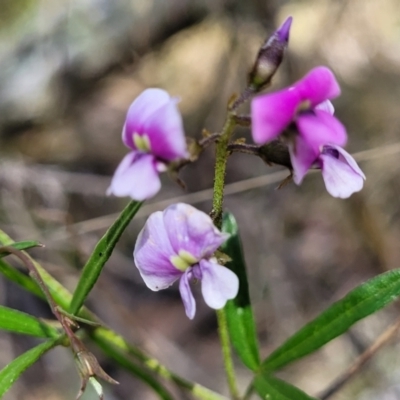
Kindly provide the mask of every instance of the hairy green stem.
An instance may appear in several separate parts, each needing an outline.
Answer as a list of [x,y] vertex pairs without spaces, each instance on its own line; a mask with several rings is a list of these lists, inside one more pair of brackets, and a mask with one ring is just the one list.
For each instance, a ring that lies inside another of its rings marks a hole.
[[[223,203],[226,169],[227,160],[229,156],[228,146],[235,124],[234,115],[228,112],[228,116],[222,131],[220,139],[217,144],[213,194],[213,206],[211,214],[215,225],[220,229],[222,224]],[[222,350],[224,365],[230,393],[232,399],[239,399],[239,397],[233,363],[225,309],[221,309],[216,311],[217,317],[219,334]]]

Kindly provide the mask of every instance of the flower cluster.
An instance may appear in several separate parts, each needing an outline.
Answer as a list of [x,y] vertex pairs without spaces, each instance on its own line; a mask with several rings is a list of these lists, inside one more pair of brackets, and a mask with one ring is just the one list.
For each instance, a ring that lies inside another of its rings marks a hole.
[[[257,144],[264,145],[281,137],[285,143],[286,165],[292,166],[294,182],[299,185],[310,168],[320,168],[327,190],[334,197],[346,198],[363,187],[365,176],[353,158],[342,147],[347,143],[347,133],[340,121],[335,118],[333,105],[329,102],[340,94],[340,88],[332,72],[327,67],[316,67],[291,87],[276,92],[259,96],[253,99],[251,106],[252,136]],[[187,316],[192,319],[196,311],[196,303],[190,287],[190,281],[201,281],[201,289],[205,301],[211,308],[218,309],[224,307],[225,303],[237,295],[239,286],[238,277],[229,269],[218,263],[215,253],[228,236],[217,229],[209,216],[187,204],[179,203],[151,215],[139,235],[134,250],[135,263],[147,286],[152,290],[157,291],[168,287],[179,279],[179,288]],[[114,174],[108,193],[118,196],[129,196],[135,200],[142,201],[155,195],[161,187],[159,173],[171,168],[171,163],[189,157],[181,117],[176,100],[162,89],[146,89],[131,105],[128,111],[122,134],[123,143],[131,150],[124,158]],[[260,91],[269,84],[281,62],[288,43],[292,20],[290,16],[283,24],[265,43],[260,50],[249,76],[249,88],[230,108],[231,113],[252,94]],[[290,164],[288,160],[288,151],[290,155]]]
[[[308,170],[312,167],[321,168],[325,184],[328,191],[333,197],[347,198],[353,193],[362,189],[365,176],[353,158],[342,147],[347,143],[347,136],[345,128],[334,116],[334,108],[329,100],[337,97],[340,93],[340,88],[332,72],[327,67],[317,67],[312,70],[302,79],[290,87],[277,92],[256,97],[252,102],[252,132],[254,141],[259,144],[263,144],[273,140],[283,133],[287,141],[294,173],[294,182],[300,184]],[[294,125],[296,129],[295,135],[286,130]]]
[[210,308],[218,309],[223,308],[227,300],[236,297],[238,291],[239,283],[237,276],[229,269],[219,264],[214,256],[215,251],[226,241],[229,235],[222,233],[216,228],[208,215],[187,204],[179,203],[169,207],[165,210],[153,213],[149,218],[137,239],[134,251],[134,257],[135,263],[145,283],[151,290],[156,291],[167,288],[180,278],[179,288],[187,316],[192,320],[196,311],[196,304],[189,284],[190,280],[200,280],[202,293],[206,303]]

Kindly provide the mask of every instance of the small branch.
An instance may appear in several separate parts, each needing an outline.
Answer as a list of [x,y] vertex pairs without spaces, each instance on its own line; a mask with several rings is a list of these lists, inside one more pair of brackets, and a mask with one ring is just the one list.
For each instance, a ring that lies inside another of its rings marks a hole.
[[400,319],[399,319],[379,336],[375,341],[365,352],[361,354],[351,366],[337,379],[325,390],[322,393],[319,397],[322,400],[328,399],[340,389],[362,368],[364,364],[372,358],[381,348],[394,338],[395,334],[399,331],[400,327]]
[[242,126],[248,127],[251,126],[251,116],[249,115],[233,115],[233,118],[236,124]]
[[230,105],[229,103],[228,110],[230,111],[234,111],[248,100],[255,92],[254,88],[250,87],[247,87],[239,96],[239,97],[234,100],[233,101]]
[[288,148],[284,143],[279,140],[275,140],[267,144],[260,146],[251,144],[236,142],[228,145],[228,150],[231,152],[239,152],[254,155],[260,157],[263,161],[269,165],[275,164],[284,166],[290,170],[292,170],[292,166],[289,153]]
[[260,150],[260,146],[251,144],[236,142],[235,142],[228,145],[228,151],[232,153],[235,152],[243,153],[253,155],[260,157],[261,157]]

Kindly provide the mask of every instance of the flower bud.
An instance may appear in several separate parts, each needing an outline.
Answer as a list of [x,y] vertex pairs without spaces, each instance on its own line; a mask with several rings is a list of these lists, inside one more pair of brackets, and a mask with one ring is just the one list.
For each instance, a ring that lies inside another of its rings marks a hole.
[[292,21],[292,17],[288,17],[278,30],[275,31],[273,35],[268,38],[268,39],[260,49],[257,56],[255,63],[249,75],[249,85],[255,92],[262,90],[265,86],[269,84],[282,61],[285,50],[288,44],[290,28]]

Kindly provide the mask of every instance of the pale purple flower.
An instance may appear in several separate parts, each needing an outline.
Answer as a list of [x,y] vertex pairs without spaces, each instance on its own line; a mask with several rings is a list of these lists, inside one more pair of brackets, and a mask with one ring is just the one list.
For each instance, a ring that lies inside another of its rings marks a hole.
[[364,174],[357,164],[352,156],[339,146],[333,145],[323,145],[317,164],[322,169],[322,174],[325,184],[327,190],[333,197],[346,198],[350,197],[352,194],[361,190],[366,178]]
[[226,301],[237,296],[239,282],[237,276],[229,269],[219,264],[214,256],[215,251],[226,241],[229,235],[221,232],[215,227],[210,217],[206,214],[187,204],[179,203],[170,206],[162,212],[160,211],[154,213],[149,217],[136,242],[134,253],[135,263],[146,284],[151,290],[156,291],[167,288],[180,278],[179,288],[187,316],[192,320],[196,311],[196,304],[189,284],[191,280],[200,280],[202,293],[206,303],[210,308],[219,309],[225,306]]
[[107,193],[119,196],[128,196],[135,200],[142,201],[155,195],[161,187],[159,173],[165,171],[169,163],[175,160],[188,157],[188,154],[181,116],[177,106],[177,99],[171,98],[166,91],[155,88],[150,88],[142,92],[133,102],[128,110],[122,134],[123,143],[132,150],[122,160],[115,173]]

